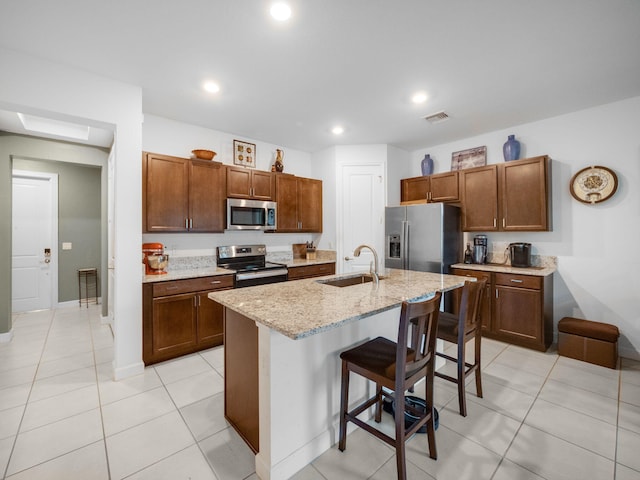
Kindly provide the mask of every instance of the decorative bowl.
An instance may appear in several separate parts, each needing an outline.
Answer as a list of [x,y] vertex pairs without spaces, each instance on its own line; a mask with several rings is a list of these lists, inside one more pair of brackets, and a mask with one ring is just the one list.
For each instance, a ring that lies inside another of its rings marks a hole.
[[195,149],[197,150],[192,150],[193,155],[198,159],[207,160],[212,160],[216,154],[216,152],[209,150],[199,149]]

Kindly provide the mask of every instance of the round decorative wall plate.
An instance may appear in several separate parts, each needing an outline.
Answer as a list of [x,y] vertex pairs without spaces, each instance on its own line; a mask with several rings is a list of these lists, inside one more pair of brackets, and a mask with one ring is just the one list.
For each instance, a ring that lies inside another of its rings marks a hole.
[[616,174],[611,169],[601,166],[591,166],[578,171],[571,180],[570,185],[570,191],[573,197],[577,200],[584,203],[591,204],[602,202],[608,199],[617,191],[618,181]]

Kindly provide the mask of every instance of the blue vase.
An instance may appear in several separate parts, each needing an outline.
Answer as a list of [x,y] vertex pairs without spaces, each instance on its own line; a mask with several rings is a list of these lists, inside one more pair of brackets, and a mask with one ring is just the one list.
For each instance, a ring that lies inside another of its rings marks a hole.
[[503,153],[505,161],[509,161],[518,160],[520,156],[520,142],[516,140],[514,135],[508,135],[508,139],[505,143],[503,147]]
[[427,153],[421,162],[421,165],[422,175],[425,176],[433,174],[434,168],[434,164],[433,160],[428,153]]

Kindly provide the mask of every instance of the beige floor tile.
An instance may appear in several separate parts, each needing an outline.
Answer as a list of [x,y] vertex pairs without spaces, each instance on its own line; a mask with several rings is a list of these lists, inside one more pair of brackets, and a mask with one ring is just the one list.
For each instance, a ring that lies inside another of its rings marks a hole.
[[89,351],[50,361],[44,361],[40,363],[36,376],[36,380],[44,379],[49,377],[66,373],[83,368],[94,366],[94,355],[92,351]]
[[483,398],[478,398],[475,394],[475,389],[469,390],[467,396],[467,403],[472,402],[476,403],[519,421],[523,420],[535,400],[534,396],[524,393],[499,383],[490,380],[483,375],[482,381],[483,391]]
[[620,401],[628,403],[640,407],[640,385],[636,385],[631,383],[622,383],[620,389]]
[[35,401],[59,395],[68,392],[96,384],[96,378],[95,367],[87,367],[62,374],[38,380],[34,382],[32,391],[30,396],[29,401]]
[[617,380],[620,375],[620,370],[610,368],[571,358],[562,356],[558,356],[558,365],[563,365],[568,366],[611,379]]
[[162,383],[154,368],[146,368],[142,374],[117,381],[112,380],[112,369],[110,364],[102,364],[97,366],[99,381],[98,385],[100,394],[100,401],[103,406],[119,400],[162,386]]
[[7,409],[0,412],[0,440],[9,437],[14,437],[17,435],[19,426],[23,416],[25,408],[24,406],[19,406],[13,408]]
[[174,480],[178,479],[211,480],[218,480],[197,445],[193,445],[166,458],[128,477],[127,480]]
[[640,407],[623,402],[619,402],[619,406],[618,427],[620,427],[634,432],[640,434]]
[[8,463],[14,445],[15,437],[8,437],[0,440],[0,472],[4,473]]
[[380,468],[394,455],[394,451],[386,444],[364,430],[357,428],[347,436],[346,448],[343,452],[339,451],[336,444],[311,463],[326,479],[336,479],[340,478],[346,480],[368,478]]
[[8,477],[8,480],[52,480],[56,479],[73,480],[109,480],[104,442],[100,441],[78,449],[23,471],[15,475]]
[[[291,477],[290,480],[327,480],[313,465],[309,464]],[[246,480],[259,480],[255,473]]]
[[497,356],[494,360],[495,363],[503,364],[515,369],[525,371],[541,377],[546,377],[555,364],[556,358],[543,353],[516,347],[510,346]]
[[501,463],[491,480],[545,480],[545,479],[526,469],[508,460],[504,459]]
[[95,360],[95,364],[98,365],[104,363],[109,363],[109,364],[113,361],[114,355],[114,350],[113,346],[109,346],[94,350]]
[[441,425],[436,433],[436,443],[438,455],[438,460],[432,460],[428,455],[428,451],[426,435],[416,435],[407,442],[407,459],[418,467],[439,480],[489,480],[496,469],[501,457],[480,445]]
[[565,407],[590,416],[614,425],[616,424],[618,412],[618,403],[617,399],[601,395],[597,393],[586,390],[553,380],[549,379],[542,388],[538,398],[542,399],[551,403]]
[[617,454],[616,458],[617,462],[635,470],[640,471],[640,434],[621,428],[618,429],[617,448]]
[[199,355],[213,367],[217,369],[224,369],[224,346],[220,346],[214,348],[199,352]]
[[0,346],[0,372],[37,365],[40,361],[41,351],[36,351],[32,353],[16,353],[13,351],[9,351],[3,352]]
[[459,413],[457,404],[451,403],[440,411],[440,425],[448,428],[469,439],[482,445],[486,448],[501,456],[505,453],[520,426],[520,422],[473,402],[467,402],[467,417],[463,417]]
[[616,465],[616,469],[615,480],[640,480],[640,471],[634,470],[627,467],[618,463]]
[[218,479],[243,479],[255,472],[255,456],[244,442],[232,428],[228,428],[199,442],[199,446],[215,473]]
[[607,377],[580,367],[559,362],[551,372],[549,378],[570,385],[613,398],[618,398],[618,381],[617,377]]
[[23,384],[0,389],[0,412],[3,410],[21,405],[25,405],[29,396],[32,386],[31,382]]
[[24,433],[18,435],[13,453],[10,460],[7,474],[11,475],[100,440],[103,436],[99,409],[95,409]]
[[95,409],[99,406],[97,388],[96,384],[85,387],[41,400],[28,403],[25,412],[21,427],[21,432],[27,431],[91,410]]
[[2,389],[32,382],[35,376],[37,368],[37,365],[26,366],[17,368],[0,372],[0,389]]
[[621,362],[621,382],[631,383],[636,385],[640,385],[640,362],[622,357]]
[[523,425],[517,435],[506,456],[507,459],[536,474],[548,480],[604,479],[612,479],[614,472],[614,462],[583,448],[527,425]]
[[172,412],[163,416],[116,434],[107,438],[107,447],[108,459],[112,480],[118,480],[137,472],[193,444],[194,440],[186,426],[177,412]]
[[104,431],[107,437],[132,427],[162,416],[170,412],[175,411],[175,406],[163,386],[158,388],[137,394],[126,398],[103,406],[102,411]]
[[220,393],[206,398],[186,406],[180,409],[181,414],[192,433],[197,441],[202,440],[229,427],[229,425],[224,418],[224,394]]
[[164,384],[172,398],[178,408],[180,408],[206,398],[222,392],[224,388],[224,382],[221,376],[209,367],[209,370],[183,379],[169,384]]
[[154,365],[154,367],[164,384],[169,384],[200,373],[211,371],[211,367],[199,354],[194,354]]
[[529,414],[525,420],[525,424],[534,427],[612,460],[615,458],[616,430],[615,426],[581,413],[538,399],[534,404]]
[[528,372],[499,363],[493,362],[483,370],[483,378],[493,382],[497,383],[533,396],[537,395],[543,385],[545,378]]
[[[374,475],[370,477],[370,480],[388,480],[397,478],[397,467],[395,453]],[[406,464],[406,472],[407,480],[436,480],[432,477],[411,462],[407,461]]]

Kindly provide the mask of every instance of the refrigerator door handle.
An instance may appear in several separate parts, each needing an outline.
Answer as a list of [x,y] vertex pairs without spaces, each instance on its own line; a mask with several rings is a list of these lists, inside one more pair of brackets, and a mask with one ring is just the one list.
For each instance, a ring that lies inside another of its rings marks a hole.
[[409,221],[402,221],[402,231],[401,246],[402,250],[401,253],[402,269],[407,270],[409,265],[408,266],[409,260],[408,256],[409,252]]

